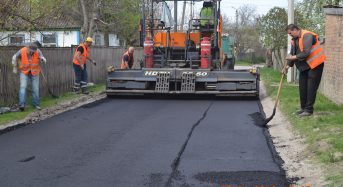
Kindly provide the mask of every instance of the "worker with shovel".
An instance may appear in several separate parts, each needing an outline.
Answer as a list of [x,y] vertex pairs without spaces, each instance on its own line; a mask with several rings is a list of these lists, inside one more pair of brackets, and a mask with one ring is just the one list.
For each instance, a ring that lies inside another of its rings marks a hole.
[[92,44],[93,40],[91,37],[87,37],[85,41],[77,47],[73,59],[73,66],[75,74],[75,76],[74,91],[79,94],[81,90],[83,94],[89,94],[88,89],[87,91],[88,77],[86,66],[86,62],[87,60],[91,61],[94,65],[96,65],[96,61],[92,60],[89,56],[90,52],[90,47]]
[[13,72],[15,74],[17,74],[17,68],[18,60],[20,59],[19,67],[20,73],[20,80],[19,103],[19,110],[24,111],[26,103],[26,89],[29,78],[32,84],[32,103],[35,109],[41,110],[40,104],[39,91],[39,74],[41,70],[39,63],[42,62],[46,63],[46,59],[38,48],[42,45],[37,41],[36,42],[30,43],[29,46],[21,48],[12,58]]
[[288,63],[282,72],[286,74],[289,67],[291,67],[295,64],[297,68],[300,72],[299,79],[300,105],[301,106],[300,110],[295,113],[300,117],[309,116],[313,114],[317,90],[319,86],[321,79],[324,66],[324,62],[326,58],[323,49],[320,45],[319,37],[316,33],[299,28],[296,24],[289,24],[286,29],[287,32],[292,38],[291,54],[285,59],[289,61]]

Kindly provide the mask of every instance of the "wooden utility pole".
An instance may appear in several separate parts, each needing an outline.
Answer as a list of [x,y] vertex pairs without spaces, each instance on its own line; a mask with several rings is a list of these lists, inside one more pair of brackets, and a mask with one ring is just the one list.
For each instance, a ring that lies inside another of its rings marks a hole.
[[[288,0],[288,24],[293,24],[294,22],[294,0]],[[291,68],[290,68],[287,74],[287,81],[290,82],[294,81],[295,79],[295,68],[293,67]],[[291,36],[288,35],[287,52],[287,54],[289,54],[291,50]]]

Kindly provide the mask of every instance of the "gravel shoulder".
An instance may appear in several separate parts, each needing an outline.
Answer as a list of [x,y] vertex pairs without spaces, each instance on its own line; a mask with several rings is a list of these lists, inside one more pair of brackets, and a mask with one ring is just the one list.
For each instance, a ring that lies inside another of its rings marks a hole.
[[[282,167],[286,172],[287,178],[294,179],[294,184],[301,186],[326,186],[323,170],[321,168],[320,163],[316,162],[313,158],[306,153],[307,146],[303,137],[299,133],[295,131],[291,124],[281,112],[278,108],[276,114],[272,120],[268,124],[269,128],[269,132],[274,145],[277,152],[284,162]],[[273,109],[275,101],[271,98],[267,96],[265,87],[261,83],[260,98],[264,111],[267,117],[272,114]]]

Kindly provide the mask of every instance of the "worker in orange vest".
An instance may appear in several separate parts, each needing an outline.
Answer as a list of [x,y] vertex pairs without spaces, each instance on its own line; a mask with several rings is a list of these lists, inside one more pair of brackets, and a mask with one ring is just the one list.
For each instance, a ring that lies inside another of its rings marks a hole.
[[299,79],[300,105],[300,110],[294,113],[302,117],[306,116],[310,116],[313,114],[316,95],[321,79],[324,66],[324,62],[326,58],[326,56],[323,49],[320,45],[319,37],[316,33],[299,28],[296,24],[289,24],[286,29],[287,33],[292,37],[291,44],[291,53],[286,59],[288,63],[282,73],[287,73],[288,68],[293,66],[295,64],[297,68],[300,72]]
[[134,61],[134,47],[129,47],[128,51],[126,51],[123,55],[121,65],[121,69],[131,69],[133,65]]
[[75,76],[74,91],[78,93],[80,93],[81,90],[83,94],[89,94],[88,89],[87,91],[88,77],[86,66],[86,62],[87,60],[91,61],[94,65],[96,65],[96,61],[91,59],[89,56],[90,52],[90,46],[92,45],[93,41],[92,37],[87,37],[85,41],[86,42],[84,42],[78,46],[73,57],[73,65]]
[[41,70],[39,63],[42,62],[46,63],[46,59],[38,48],[42,45],[37,41],[36,42],[30,43],[29,46],[21,48],[12,58],[13,72],[15,74],[17,74],[17,70],[18,60],[20,59],[19,67],[20,73],[20,80],[19,103],[19,110],[24,111],[26,103],[26,89],[29,78],[31,80],[32,88],[32,103],[35,109],[41,110],[40,104],[39,91],[39,74]]

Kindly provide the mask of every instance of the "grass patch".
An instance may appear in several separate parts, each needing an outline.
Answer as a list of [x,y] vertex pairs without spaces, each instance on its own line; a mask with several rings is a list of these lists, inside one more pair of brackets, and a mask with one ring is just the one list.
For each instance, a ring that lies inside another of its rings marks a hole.
[[[284,79],[284,85],[281,92],[280,100],[280,109],[297,130],[306,138],[307,143],[309,146],[308,154],[314,154],[316,159],[327,166],[327,179],[330,183],[330,186],[343,186],[343,110],[343,106],[334,103],[320,93],[317,94],[316,102],[314,107],[315,109],[314,115],[310,117],[300,118],[292,113],[300,108],[300,106],[298,86],[292,83],[288,83]],[[265,84],[267,90],[267,94],[275,99],[279,81],[281,77],[281,74],[271,68],[261,68],[261,77]]]
[[252,64],[251,62],[245,61],[237,61],[236,60],[235,65],[240,66],[250,66],[255,65],[262,64],[264,63],[258,63]]
[[250,66],[253,64],[251,62],[243,61],[236,61],[235,64],[235,66]]
[[[341,172],[335,175],[335,174],[329,177],[328,178],[329,182],[330,180],[331,182],[330,186],[333,187],[337,187],[342,186],[343,177],[343,173],[341,170]],[[337,184],[339,185],[336,185]]]
[[[49,107],[53,106],[62,102],[63,102],[77,98],[81,96],[80,94],[76,94],[72,92],[68,92],[63,94],[58,97],[60,98],[53,98],[49,96],[43,97],[41,99],[41,106],[43,109]],[[26,106],[25,111],[21,112],[13,112],[2,114],[0,120],[0,126],[12,121],[17,120],[21,120],[23,119],[34,112],[35,110],[32,106],[31,104],[30,104]],[[100,93],[100,92],[105,90],[105,86],[104,84],[100,84],[90,87],[89,86],[90,95],[94,95]],[[29,104],[31,100],[29,96],[26,100]]]

